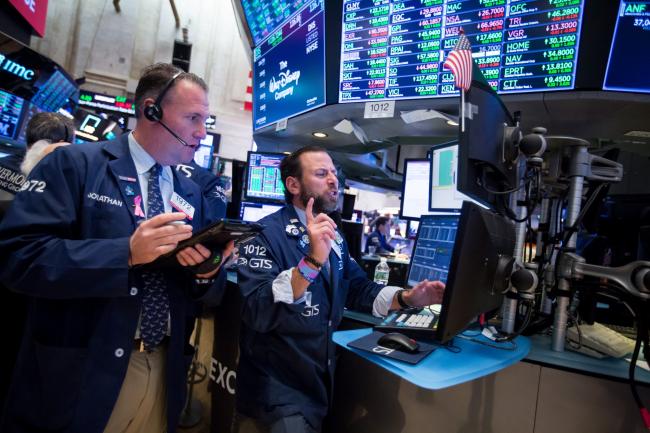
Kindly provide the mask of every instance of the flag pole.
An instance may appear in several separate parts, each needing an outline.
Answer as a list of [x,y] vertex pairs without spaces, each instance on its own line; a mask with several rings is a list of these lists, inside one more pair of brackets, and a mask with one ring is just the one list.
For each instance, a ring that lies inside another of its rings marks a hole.
[[461,132],[465,132],[465,93],[463,88],[460,88],[461,96],[461,108],[460,112],[461,116]]

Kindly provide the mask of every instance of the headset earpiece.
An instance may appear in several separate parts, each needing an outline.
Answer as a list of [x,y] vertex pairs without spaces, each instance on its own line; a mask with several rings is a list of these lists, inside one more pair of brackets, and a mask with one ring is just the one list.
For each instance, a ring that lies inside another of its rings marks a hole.
[[162,108],[156,103],[148,105],[144,108],[143,113],[145,118],[153,122],[159,122],[162,118]]

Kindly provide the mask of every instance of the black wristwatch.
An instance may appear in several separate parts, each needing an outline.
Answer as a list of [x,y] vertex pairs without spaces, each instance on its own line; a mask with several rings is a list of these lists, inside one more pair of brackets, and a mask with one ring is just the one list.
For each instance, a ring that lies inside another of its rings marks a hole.
[[412,307],[408,305],[405,301],[403,297],[404,292],[406,292],[406,290],[399,290],[397,293],[397,301],[401,308],[405,309],[412,308]]

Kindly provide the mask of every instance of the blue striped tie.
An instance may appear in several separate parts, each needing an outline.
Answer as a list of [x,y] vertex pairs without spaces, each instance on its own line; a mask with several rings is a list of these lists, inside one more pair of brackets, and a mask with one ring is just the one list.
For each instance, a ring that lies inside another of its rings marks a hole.
[[[147,271],[142,274],[144,285],[144,290],[140,330],[142,339],[146,350],[150,351],[160,344],[166,333],[169,314],[169,300],[165,280],[161,271]],[[147,201],[148,205],[147,213],[148,219],[165,212],[159,182],[159,178],[162,168],[157,162],[149,171],[148,192],[148,197]]]

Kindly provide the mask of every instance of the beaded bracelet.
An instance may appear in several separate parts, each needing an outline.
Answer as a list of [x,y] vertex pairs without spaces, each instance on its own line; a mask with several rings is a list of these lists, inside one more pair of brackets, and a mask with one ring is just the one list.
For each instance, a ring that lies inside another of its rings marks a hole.
[[304,256],[299,262],[297,266],[298,271],[303,278],[310,283],[313,283],[317,278],[320,270],[314,269],[307,264]]

